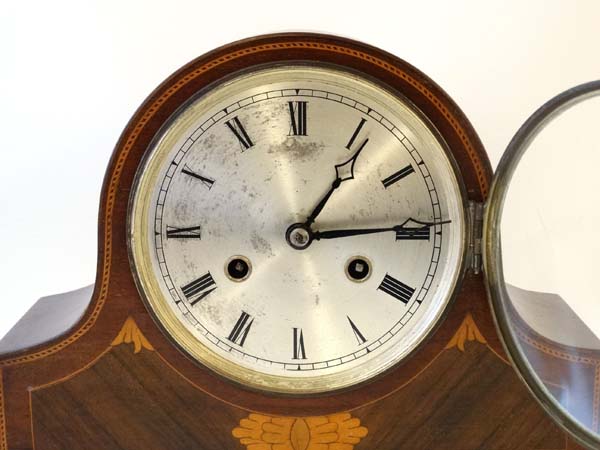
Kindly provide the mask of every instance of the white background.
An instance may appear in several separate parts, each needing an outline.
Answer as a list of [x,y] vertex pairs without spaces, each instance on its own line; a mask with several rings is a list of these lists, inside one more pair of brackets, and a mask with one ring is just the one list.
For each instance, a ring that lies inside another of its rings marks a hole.
[[538,106],[562,90],[582,82],[600,78],[600,1],[471,1],[433,2],[401,1],[385,2],[315,1],[291,2],[254,0],[236,3],[232,1],[54,1],[48,2],[11,2],[2,6],[0,20],[0,207],[0,336],[4,335],[38,297],[70,290],[92,283],[95,277],[98,203],[103,174],[118,136],[137,107],[158,84],[179,67],[208,50],[237,39],[270,32],[299,30],[334,33],[370,43],[405,59],[429,75],[454,98],[474,124],[495,166],[513,133]]

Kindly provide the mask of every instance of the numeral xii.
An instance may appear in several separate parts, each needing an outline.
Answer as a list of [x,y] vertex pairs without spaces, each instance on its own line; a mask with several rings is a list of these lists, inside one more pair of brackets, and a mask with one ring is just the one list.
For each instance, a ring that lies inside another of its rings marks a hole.
[[299,136],[307,136],[307,108],[308,102],[304,101],[290,101],[288,102],[290,117],[291,127],[291,131],[290,135]]

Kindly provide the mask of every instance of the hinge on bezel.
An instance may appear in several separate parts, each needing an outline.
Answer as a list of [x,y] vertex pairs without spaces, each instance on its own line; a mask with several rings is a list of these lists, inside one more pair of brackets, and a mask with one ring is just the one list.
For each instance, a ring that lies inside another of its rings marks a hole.
[[482,245],[483,227],[484,203],[469,201],[468,208],[469,224],[470,222],[467,254],[468,262],[468,268],[475,274],[479,274],[482,269]]

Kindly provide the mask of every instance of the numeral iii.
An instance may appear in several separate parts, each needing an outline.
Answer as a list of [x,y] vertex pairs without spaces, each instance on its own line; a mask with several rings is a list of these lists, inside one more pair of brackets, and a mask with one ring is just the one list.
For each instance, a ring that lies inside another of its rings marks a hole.
[[400,230],[396,231],[396,240],[430,240],[430,230],[431,230],[429,226],[423,226],[425,227],[413,228],[404,228]]

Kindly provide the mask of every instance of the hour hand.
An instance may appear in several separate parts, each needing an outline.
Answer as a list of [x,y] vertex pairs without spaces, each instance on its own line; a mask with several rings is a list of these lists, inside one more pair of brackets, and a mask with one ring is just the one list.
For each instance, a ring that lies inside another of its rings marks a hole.
[[[402,224],[390,227],[378,228],[354,229],[345,229],[318,231],[313,232],[312,237],[314,240],[329,239],[370,234],[395,231],[396,235],[396,240],[428,240],[430,235],[430,227],[444,224],[451,223],[451,220],[432,222],[426,222],[420,221],[410,218],[403,222]],[[405,226],[410,222],[421,225],[417,227],[411,227]]]
[[369,139],[365,139],[365,141],[360,145],[358,149],[352,157],[343,163],[335,165],[336,177],[329,190],[317,205],[307,219],[304,224],[306,227],[310,227],[329,199],[335,190],[340,186],[342,182],[349,180],[354,179],[354,165],[358,156],[366,145]]

